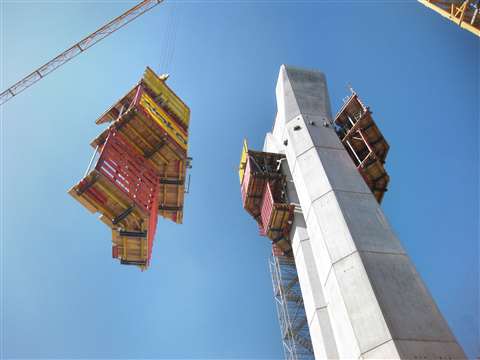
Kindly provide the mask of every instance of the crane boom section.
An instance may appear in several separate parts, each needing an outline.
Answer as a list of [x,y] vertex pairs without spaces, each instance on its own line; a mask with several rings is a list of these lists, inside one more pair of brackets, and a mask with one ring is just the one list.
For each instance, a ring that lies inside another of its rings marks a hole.
[[165,0],[144,0],[108,23],[93,33],[89,35],[66,50],[42,66],[38,68],[28,75],[0,94],[0,106],[29,87],[70,60],[122,27],[159,4]]

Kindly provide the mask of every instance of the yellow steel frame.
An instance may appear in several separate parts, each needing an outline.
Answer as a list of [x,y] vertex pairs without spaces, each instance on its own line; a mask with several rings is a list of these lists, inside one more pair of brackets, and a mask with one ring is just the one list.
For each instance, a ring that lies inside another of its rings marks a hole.
[[160,96],[167,106],[169,106],[171,109],[188,128],[189,123],[190,110],[176,94],[166,85],[164,80],[160,79],[155,73],[154,71],[147,67],[144,73],[143,79],[146,85],[152,90],[159,96]]
[[241,157],[239,167],[239,172],[240,184],[242,184],[245,171],[246,164],[247,160],[248,148],[247,140],[245,138],[244,140]]
[[419,2],[460,26],[462,28],[467,30],[480,37],[480,23],[479,8],[470,6],[475,2],[472,0],[465,0],[461,3],[453,0],[418,0]]
[[182,149],[187,150],[188,140],[188,135],[181,129],[171,120],[169,115],[151,99],[149,95],[145,93],[142,93],[140,101],[140,105],[144,107],[147,112],[170,136]]

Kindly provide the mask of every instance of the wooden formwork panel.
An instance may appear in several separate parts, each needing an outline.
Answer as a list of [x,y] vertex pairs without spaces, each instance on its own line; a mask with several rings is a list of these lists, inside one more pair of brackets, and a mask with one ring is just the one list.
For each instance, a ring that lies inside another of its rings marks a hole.
[[92,212],[101,212],[100,219],[111,228],[120,227],[138,230],[144,230],[144,219],[154,212],[156,215],[158,200],[158,190],[159,180],[153,169],[144,158],[138,155],[119,133],[111,129],[106,140],[102,145],[99,157],[94,168],[89,174],[70,190],[70,194],[78,200]]
[[147,231],[143,232],[112,230],[112,257],[127,261],[144,262],[146,265],[149,250],[148,248]]
[[143,86],[160,106],[163,106],[166,112],[173,118],[180,123],[184,129],[188,129],[190,114],[190,110],[188,107],[165,82],[166,78],[157,76],[149,67],[147,67],[142,78],[139,83],[120,99],[95,121],[97,124],[108,123],[116,120],[122,112],[128,108],[134,99],[138,85]]
[[145,230],[141,231],[129,228],[115,229],[112,230],[112,257],[120,259],[122,265],[135,265],[144,270],[149,266],[152,254],[153,244],[157,226],[158,215],[157,210],[158,208],[156,199],[155,199],[152,210],[149,216],[146,220],[147,224]]
[[185,175],[186,167],[184,161],[172,161],[164,168],[164,172],[160,174],[160,183],[158,195],[158,201],[159,215],[164,217],[177,223],[182,223],[183,219],[183,211],[185,192]]
[[279,195],[281,191],[281,183],[272,183],[268,182],[266,186],[262,200],[261,209],[261,222],[263,230],[263,233],[282,249],[283,252],[288,252],[290,248],[289,234],[293,217],[294,205],[281,202]]
[[367,165],[358,169],[369,187],[379,203],[382,201],[384,194],[387,190],[388,185],[390,178],[382,164],[379,160],[375,160],[366,164]]
[[[83,179],[77,184],[70,189],[68,193],[93,213],[99,212],[101,221],[111,228],[122,227],[139,230],[145,230],[146,226],[145,221],[146,213],[136,206],[130,198],[101,173],[94,169]],[[127,216],[123,217],[127,212]]]
[[273,207],[269,221],[268,225],[265,228],[265,232],[267,237],[274,241],[279,240],[280,237],[288,238],[289,230],[290,230],[294,207],[294,205],[286,204],[280,204],[276,203]]
[[[133,147],[148,160],[158,173],[161,173],[164,167],[172,161],[181,161],[186,162],[186,150],[181,148],[161,126],[147,114],[138,108],[131,108],[115,121],[111,125],[126,138]],[[95,147],[102,144],[105,140],[108,134],[109,129],[105,129],[97,138],[92,141],[91,145]]]
[[190,110],[186,104],[175,93],[166,83],[166,82],[159,77],[148,67],[147,67],[141,82],[154,94],[155,101],[165,108],[166,112],[180,123],[184,128],[188,128],[190,115]]
[[[246,160],[241,185],[242,202],[245,210],[256,219],[260,216],[262,200],[266,186],[269,181],[274,181],[285,178],[281,173],[271,171],[275,168],[273,166],[275,159],[279,159],[283,157],[282,155],[278,154],[262,153],[249,150],[249,155]],[[261,154],[263,158],[270,162],[270,169],[264,170],[260,169],[262,165],[259,154]],[[257,161],[255,158],[256,155]]]
[[361,101],[356,93],[353,93],[337,114],[335,118],[335,124],[340,128],[339,135],[343,143],[348,140],[354,146],[359,142],[354,140],[363,138],[363,139],[382,162],[384,163],[389,149],[389,146],[383,135],[377,126],[371,115],[371,111]]
[[[185,186],[186,162],[186,158],[182,156],[180,159],[172,149],[171,144],[160,139],[161,134],[158,126],[150,119],[136,112],[125,114],[113,123],[112,127],[123,136],[136,151],[144,155],[146,161],[150,164],[160,180],[158,195],[159,215],[180,224],[183,220],[183,210]],[[96,147],[101,145],[108,135],[108,129],[93,141],[92,146]],[[157,146],[157,144],[163,144],[163,146]]]

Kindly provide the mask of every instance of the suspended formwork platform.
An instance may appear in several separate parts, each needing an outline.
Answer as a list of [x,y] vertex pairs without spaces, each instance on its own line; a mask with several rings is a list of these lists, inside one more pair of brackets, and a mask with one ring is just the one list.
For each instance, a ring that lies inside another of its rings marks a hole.
[[384,194],[387,190],[387,186],[389,182],[389,177],[384,167],[389,148],[388,144],[372,117],[372,114],[369,108],[365,106],[356,93],[352,89],[352,94],[345,102],[335,118],[334,123],[337,134],[356,166],[362,176],[376,198],[378,202],[382,201]]
[[93,140],[91,144],[95,151],[84,178],[68,192],[91,212],[99,212],[101,221],[112,229],[112,256],[119,259],[122,264],[137,265],[144,269],[149,265],[151,256],[158,215],[178,223],[182,223],[186,173],[191,159],[187,156],[188,146],[188,129],[190,110],[165,83],[166,76],[159,77],[148,67],[141,81],[96,121],[97,124],[108,123],[109,127]]
[[[190,160],[187,155],[188,143],[188,130],[190,111],[183,102],[165,83],[165,77],[159,77],[148,67],[141,81],[97,120],[97,124],[108,123],[124,136],[147,160],[161,177],[158,202],[160,215],[177,223],[181,223],[183,218],[183,201],[185,190],[185,182],[187,169]],[[94,148],[107,136],[108,130],[104,130],[91,144]]]

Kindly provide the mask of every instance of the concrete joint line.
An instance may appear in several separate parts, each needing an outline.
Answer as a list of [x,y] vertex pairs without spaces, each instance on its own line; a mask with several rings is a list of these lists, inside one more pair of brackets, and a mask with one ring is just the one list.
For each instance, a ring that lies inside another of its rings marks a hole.
[[382,343],[371,348],[367,350],[360,354],[359,359],[362,359],[363,356],[369,352],[391,341],[393,341],[393,339],[391,338],[386,341],[382,342]]
[[[308,216],[309,218],[312,207],[312,204],[311,202],[306,212],[305,221],[307,222],[308,220]],[[307,224],[307,228],[308,230],[308,226]]]
[[333,268],[333,264],[331,264],[328,271],[327,276],[326,276],[324,284],[323,283],[323,288],[325,289],[329,279],[331,273]]
[[[299,113],[294,116],[289,119],[291,120],[286,121],[287,124],[292,121],[299,117],[300,117],[304,118],[309,116],[314,117],[324,117],[326,121],[327,120],[331,120],[331,116],[327,114],[312,113],[308,112],[309,113],[300,111]],[[301,95],[306,95],[310,97],[312,97],[308,91],[303,92],[298,90],[293,92],[296,94]],[[297,104],[298,108],[299,108],[297,100],[296,101],[297,97],[295,95],[295,100]]]
[[336,264],[351,256],[352,255],[356,254],[354,253],[359,253],[359,251],[358,250],[354,250],[354,251],[344,256],[332,263],[332,267]]
[[323,285],[324,289],[325,288],[329,279],[329,277],[335,264],[336,264],[345,259],[349,257],[354,254],[359,252],[360,251],[356,250],[343,257],[334,262],[332,262],[328,272],[327,276]]
[[333,188],[334,192],[339,192],[348,193],[364,195],[367,194],[372,194],[371,191],[362,192],[347,190],[339,189],[335,188],[334,190]]
[[345,151],[345,147],[341,149],[329,146],[325,146],[317,145],[314,144],[294,157],[297,159],[302,156],[309,151],[314,148],[317,149],[323,149],[339,151]]
[[[335,188],[334,190],[333,188],[329,190],[323,194],[312,200],[311,201],[310,208],[311,208],[316,201],[319,200],[325,196],[332,192],[335,192]],[[310,209],[308,210],[310,211]]]
[[317,317],[317,320],[319,320],[319,319],[316,313],[319,310],[326,309],[327,307],[327,305],[320,307],[316,307],[314,310],[313,315],[310,322],[308,323],[309,327],[309,329],[312,324],[315,317]]
[[[338,193],[340,192],[345,193],[357,194],[364,195],[373,194],[370,192],[360,192],[345,190],[343,190],[335,188],[331,188],[331,189],[311,201],[310,207],[317,201],[326,195],[327,195],[331,192]],[[340,206],[340,210],[344,211],[342,209]],[[307,216],[309,215],[307,212]]]
[[382,255],[398,255],[402,256],[407,257],[406,253],[402,253],[386,252],[379,251],[365,250],[360,250],[357,252],[362,253],[368,253]]
[[453,343],[457,344],[457,341],[453,340],[440,340],[422,339],[418,339],[400,338],[393,338],[394,341],[406,341],[425,342],[429,342],[448,343]]

